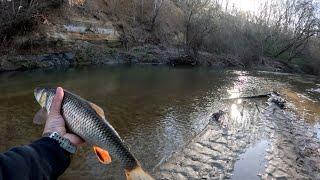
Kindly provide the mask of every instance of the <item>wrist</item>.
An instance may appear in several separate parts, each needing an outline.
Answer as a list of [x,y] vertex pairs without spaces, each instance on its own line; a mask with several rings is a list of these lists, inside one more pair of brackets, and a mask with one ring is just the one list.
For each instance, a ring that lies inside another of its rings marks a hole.
[[49,133],[49,132],[47,133],[43,133],[43,137],[49,137],[49,138],[54,140],[59,143],[60,147],[67,151],[68,152],[74,154],[76,152],[77,148],[76,146],[71,143],[70,139],[69,139],[65,137],[60,134],[58,133],[60,132],[55,132]]
[[42,137],[49,137],[52,133],[56,132],[57,133],[61,136],[64,137],[65,134],[67,134],[58,130],[45,130],[42,135]]

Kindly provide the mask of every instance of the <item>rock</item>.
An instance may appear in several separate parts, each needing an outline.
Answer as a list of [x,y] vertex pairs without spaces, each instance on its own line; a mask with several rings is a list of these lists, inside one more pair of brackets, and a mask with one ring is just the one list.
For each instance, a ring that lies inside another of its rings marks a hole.
[[192,57],[188,55],[181,55],[183,56],[169,58],[168,64],[172,66],[194,66],[199,65],[199,62],[195,59]]
[[70,61],[73,61],[75,57],[75,54],[70,52],[66,52],[68,53],[64,53],[65,58]]
[[221,110],[218,111],[220,112],[214,113],[212,114],[211,117],[210,121],[214,121],[218,122],[221,120],[219,120],[221,116],[225,114],[225,112]]
[[286,102],[283,98],[278,95],[280,94],[275,93],[271,93],[271,97],[268,99],[268,103],[269,102],[276,104],[280,109],[283,109],[285,106]]
[[75,54],[72,52],[67,52],[65,53],[54,53],[48,54],[34,55],[30,55],[8,56],[2,56],[1,58],[2,60],[0,66],[0,71],[5,71],[22,70],[40,68],[45,68],[58,67],[62,66],[64,67],[72,65],[76,64],[75,63]]

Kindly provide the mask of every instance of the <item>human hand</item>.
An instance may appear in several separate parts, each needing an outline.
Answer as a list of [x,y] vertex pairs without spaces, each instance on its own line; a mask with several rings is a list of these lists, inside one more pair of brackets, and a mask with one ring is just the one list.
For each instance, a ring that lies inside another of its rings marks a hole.
[[84,142],[81,138],[76,135],[71,133],[67,133],[65,125],[65,121],[60,112],[61,110],[61,104],[63,99],[64,93],[63,89],[59,86],[56,90],[56,93],[52,101],[49,114],[47,119],[43,133],[43,135],[46,134],[56,132],[61,136],[70,140],[71,143],[78,146],[79,145],[83,144]]

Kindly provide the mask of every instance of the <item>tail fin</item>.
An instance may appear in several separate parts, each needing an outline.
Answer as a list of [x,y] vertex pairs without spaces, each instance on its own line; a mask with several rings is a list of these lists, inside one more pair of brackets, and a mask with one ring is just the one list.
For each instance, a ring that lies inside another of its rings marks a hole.
[[129,171],[130,170],[125,170],[125,172],[127,180],[155,180],[139,166],[137,166],[137,167]]

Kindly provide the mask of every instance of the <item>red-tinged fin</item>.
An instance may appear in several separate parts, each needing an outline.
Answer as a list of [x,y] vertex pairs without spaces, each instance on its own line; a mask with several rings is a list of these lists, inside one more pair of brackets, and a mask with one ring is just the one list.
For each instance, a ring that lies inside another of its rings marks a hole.
[[126,178],[128,180],[154,180],[154,178],[153,178],[147,173],[139,166],[137,166],[137,167],[131,170],[125,170]]
[[33,119],[33,123],[36,124],[40,125],[45,123],[47,119],[48,113],[46,109],[45,108],[41,108],[35,115]]
[[101,147],[94,146],[93,149],[99,161],[103,164],[110,164],[112,161],[108,151],[105,150],[100,148]]
[[91,102],[89,102],[90,106],[95,110],[98,115],[104,119],[105,119],[105,115],[103,109],[97,105]]

